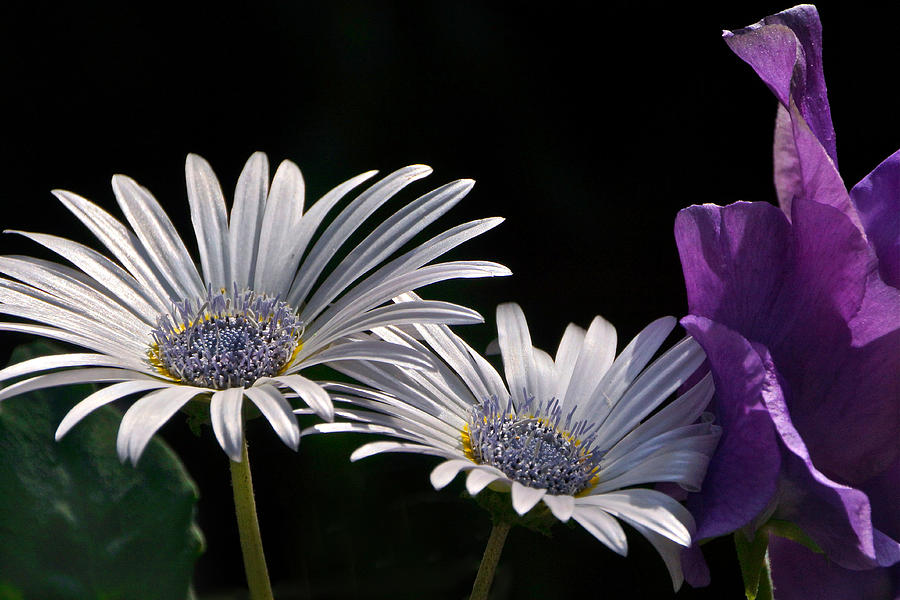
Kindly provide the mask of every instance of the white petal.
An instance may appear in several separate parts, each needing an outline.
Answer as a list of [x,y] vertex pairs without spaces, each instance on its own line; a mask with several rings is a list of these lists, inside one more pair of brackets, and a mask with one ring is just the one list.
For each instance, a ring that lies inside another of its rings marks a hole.
[[[382,281],[374,277],[368,279],[351,290],[313,322],[307,329],[307,335],[312,336],[320,332],[324,334],[349,319],[381,304],[402,293],[414,290],[433,283],[459,278],[477,278],[509,275],[511,272],[505,266],[485,261],[460,261],[426,266],[412,272],[399,274]],[[301,320],[308,322],[312,318],[305,308],[300,315]]]
[[601,509],[591,506],[576,502],[572,517],[588,531],[608,547],[618,554],[626,557],[628,550],[627,538],[621,525],[611,516]]
[[290,239],[294,228],[301,219],[303,209],[305,186],[300,169],[293,162],[285,160],[279,166],[275,174],[265,207],[265,211],[260,232],[259,243],[253,289],[259,292],[284,295],[287,291],[300,259],[296,252],[291,250],[292,246]]
[[135,314],[152,324],[157,314],[169,310],[155,290],[148,290],[126,271],[103,255],[88,247],[67,239],[46,234],[17,231],[8,231],[26,237],[42,245],[66,259],[111,292],[122,302],[130,307]]
[[587,496],[579,499],[578,504],[600,508],[626,522],[639,524],[685,547],[690,546],[692,532],[695,528],[693,518],[686,508],[671,497],[659,491],[641,488],[634,488],[610,493]]
[[[378,172],[373,170],[363,173],[340,184],[331,190],[311,206],[304,215],[293,233],[293,251],[302,256],[314,234],[318,229],[324,218],[344,196],[357,186],[374,176]],[[313,284],[320,274],[325,264],[313,266],[314,261],[312,257],[315,246],[295,276],[287,297],[287,302],[294,306],[301,304],[306,298]],[[313,273],[316,268],[317,272]]]
[[239,289],[249,287],[253,280],[258,252],[260,231],[264,214],[269,182],[269,166],[266,154],[256,151],[248,160],[241,173],[236,186],[228,233],[230,250],[229,262],[230,272],[229,281],[236,283]]
[[598,434],[597,445],[601,448],[608,447],[620,439],[665,400],[685,381],[689,378],[705,359],[705,354],[697,342],[691,338],[685,338],[644,370],[627,390],[609,415]]
[[8,366],[0,371],[0,382],[36,372],[68,367],[97,366],[127,368],[133,368],[132,362],[103,354],[83,353],[41,356]]
[[537,391],[535,376],[536,372],[532,348],[532,344],[526,320],[522,310],[515,302],[498,305],[496,313],[498,334],[503,362],[510,393],[515,402],[517,407],[526,401],[529,394],[534,395]]
[[579,353],[584,342],[586,331],[571,322],[567,327],[556,353],[555,360],[557,372],[557,378],[555,388],[552,393],[552,397],[564,399]]
[[457,475],[461,470],[473,468],[474,464],[469,459],[451,459],[440,464],[433,469],[430,475],[430,481],[435,489],[440,490],[449,484]]
[[543,502],[548,506],[555,517],[564,523],[569,520],[573,513],[575,505],[575,500],[573,496],[567,495],[554,495],[548,494],[543,497]]
[[325,230],[304,261],[303,267],[291,287],[290,298],[305,297],[314,282],[337,251],[359,226],[379,207],[410,183],[431,173],[431,168],[421,165],[413,165],[396,171],[370,187],[350,203],[331,223]]
[[115,175],[112,182],[114,193],[122,210],[159,272],[182,298],[195,297],[202,297],[205,291],[198,272],[182,240],[175,229],[171,221],[154,197],[131,178],[121,175]]
[[466,489],[470,495],[475,496],[486,487],[497,480],[506,479],[505,474],[495,468],[481,465],[471,470],[466,479]]
[[339,344],[331,347],[303,361],[304,368],[317,364],[336,361],[357,360],[364,360],[389,363],[401,367],[407,367],[415,369],[435,369],[433,359],[427,354],[392,343],[384,342],[366,342],[360,341]]
[[626,456],[615,471],[621,471],[620,475],[614,475],[612,468],[607,480],[607,473],[601,470],[599,483],[593,488],[592,493],[606,492],[634,485],[662,482],[678,483],[687,488],[698,488],[705,474],[710,456],[707,449],[717,441],[718,431],[702,442],[706,447],[702,453],[688,450],[675,450],[657,455],[638,462],[627,460],[631,456]]
[[94,350],[114,355],[125,354],[117,345],[113,345],[104,340],[89,338],[80,334],[53,327],[24,323],[0,322],[0,331],[9,331],[29,334],[70,343]]
[[339,327],[325,335],[315,335],[307,339],[300,356],[305,352],[311,353],[342,337],[379,327],[415,323],[467,324],[484,322],[482,318],[476,311],[450,303],[434,301],[420,301],[380,307],[341,323]]
[[334,418],[334,408],[331,399],[326,391],[318,384],[300,375],[295,374],[278,376],[272,379],[294,390],[302,400],[322,418],[327,421],[332,421]]
[[198,155],[189,154],[186,159],[185,168],[187,191],[193,225],[197,240],[205,282],[216,289],[230,286],[230,282],[226,280],[228,258],[227,217],[224,197],[220,184],[208,162]]
[[91,412],[104,405],[134,393],[167,387],[171,385],[166,382],[146,380],[139,380],[135,381],[126,381],[108,386],[91,394],[74,406],[65,416],[59,425],[55,435],[57,441],[61,439],[70,429]]
[[512,481],[512,504],[514,509],[519,515],[523,515],[536,505],[545,495],[547,490],[529,487],[523,485],[517,481]]
[[18,382],[0,390],[0,400],[37,390],[64,385],[83,383],[99,383],[123,381],[139,379],[144,380],[151,379],[146,375],[125,369],[107,368],[83,368],[41,375]]
[[676,592],[680,589],[684,579],[681,560],[681,557],[684,547],[638,523],[631,523],[631,525],[651,543],[663,559],[673,583],[673,587]]
[[470,180],[460,180],[445,185],[424,195],[402,208],[380,224],[346,256],[311,297],[303,312],[312,319],[355,280],[362,276],[388,257],[428,225],[442,215],[465,196],[475,183]]
[[[572,406],[576,404],[580,407],[585,403],[613,363],[617,342],[617,336],[615,328],[607,321],[598,315],[593,320],[586,333],[572,372],[568,386],[565,392],[563,406]],[[575,417],[579,418],[577,411]]]
[[300,433],[298,423],[290,405],[280,392],[274,387],[270,385],[262,385],[249,388],[244,391],[245,395],[252,400],[272,426],[276,433],[288,447],[296,450],[300,441]]
[[122,463],[128,458],[135,465],[152,437],[160,427],[164,424],[181,408],[196,395],[206,392],[207,390],[185,386],[172,386],[148,394],[133,404],[124,415],[119,428],[117,439],[117,452]]
[[405,442],[382,441],[368,443],[356,449],[350,456],[350,460],[354,462],[374,455],[387,452],[400,453],[411,453],[438,456],[446,458],[451,458],[454,454],[430,446]]
[[240,462],[242,457],[243,441],[243,428],[242,411],[244,390],[241,386],[218,391],[213,394],[210,403],[210,417],[214,433],[220,445],[232,461]]
[[164,293],[158,295],[158,302],[166,307],[169,299],[171,287],[165,287],[156,270],[146,261],[146,253],[140,242],[128,228],[94,203],[72,193],[55,189],[52,193],[78,218],[82,221],[101,242],[111,251],[113,255],[142,285],[147,292],[157,294],[161,289]]
[[654,321],[645,327],[626,347],[619,355],[594,391],[589,401],[584,403],[583,413],[601,419],[616,405],[626,390],[650,361],[677,323],[673,317],[664,317]]

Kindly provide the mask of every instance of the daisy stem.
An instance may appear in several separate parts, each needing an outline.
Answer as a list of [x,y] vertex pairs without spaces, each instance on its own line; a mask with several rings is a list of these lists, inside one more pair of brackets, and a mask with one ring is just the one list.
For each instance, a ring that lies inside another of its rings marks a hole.
[[273,596],[262,546],[254,496],[247,446],[246,436],[243,438],[241,462],[230,461],[233,493],[246,577],[249,587],[251,600],[272,600]]
[[492,528],[485,550],[472,590],[470,600],[486,600],[492,584],[496,568],[508,533],[512,524],[505,520],[494,518]]

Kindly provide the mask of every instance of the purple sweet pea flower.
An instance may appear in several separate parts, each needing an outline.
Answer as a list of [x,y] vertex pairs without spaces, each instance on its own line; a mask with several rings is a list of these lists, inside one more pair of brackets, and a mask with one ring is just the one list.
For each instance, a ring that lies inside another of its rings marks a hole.
[[701,492],[688,499],[698,525],[697,538],[717,537],[743,527],[756,528],[771,517],[792,521],[825,553],[825,557],[790,541],[773,538],[769,551],[777,598],[893,598],[900,588],[899,567],[883,569],[900,561],[900,419],[900,209],[900,152],[894,154],[848,192],[837,170],[834,137],[821,63],[821,27],[815,7],[806,5],[780,13],[742,30],[724,33],[727,44],[758,73],[779,100],[774,143],[775,184],[781,210],[767,203],[692,206],[678,213],[675,232],[685,276],[690,314],[681,322],[705,349],[717,388],[716,411],[724,431]]

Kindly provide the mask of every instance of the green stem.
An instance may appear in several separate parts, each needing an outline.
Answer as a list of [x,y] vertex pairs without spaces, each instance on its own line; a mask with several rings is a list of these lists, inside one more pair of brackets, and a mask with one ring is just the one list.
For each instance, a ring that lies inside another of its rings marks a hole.
[[273,596],[269,579],[261,541],[253,490],[246,438],[244,437],[240,462],[230,461],[232,484],[235,506],[247,582],[249,587],[251,600],[272,600]]
[[496,568],[508,533],[512,525],[507,521],[494,519],[492,529],[485,550],[472,590],[470,600],[486,600],[492,584]]

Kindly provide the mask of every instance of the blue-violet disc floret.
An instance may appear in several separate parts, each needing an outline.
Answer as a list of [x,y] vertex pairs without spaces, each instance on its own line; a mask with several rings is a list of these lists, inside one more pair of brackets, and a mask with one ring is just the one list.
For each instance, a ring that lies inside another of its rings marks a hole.
[[148,353],[150,362],[163,374],[192,385],[216,389],[251,386],[259,378],[276,376],[284,370],[302,346],[301,339],[303,325],[294,309],[277,297],[272,297],[249,290],[239,291],[236,285],[230,294],[223,288],[216,290],[209,288],[205,300],[196,302],[188,300],[175,304],[171,313],[160,317],[152,334],[154,341]]
[[510,398],[503,404],[493,397],[472,408],[470,421],[463,432],[463,443],[467,456],[474,461],[496,467],[511,479],[529,487],[543,489],[554,495],[574,495],[589,489],[595,483],[602,453],[591,450],[596,431],[587,420],[572,422],[575,407],[564,416],[558,398],[536,402],[535,396],[525,393],[527,401],[516,410]]

